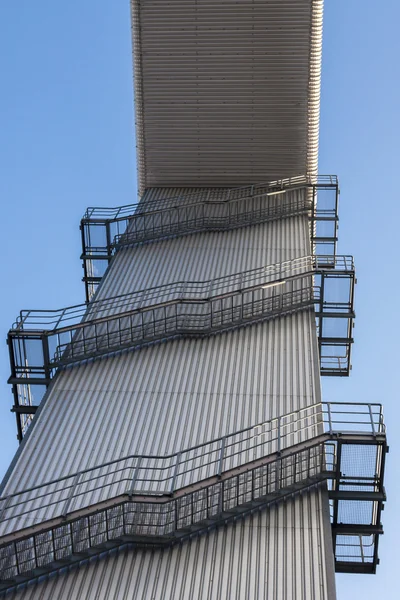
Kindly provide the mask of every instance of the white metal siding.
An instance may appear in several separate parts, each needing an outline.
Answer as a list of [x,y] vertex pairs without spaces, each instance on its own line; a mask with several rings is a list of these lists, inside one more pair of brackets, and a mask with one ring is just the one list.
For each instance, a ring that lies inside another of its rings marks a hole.
[[323,0],[169,0],[131,0],[133,37],[136,122],[140,191],[147,187],[166,186],[231,185],[263,181],[317,171]]
[[[186,191],[172,186],[231,186],[317,171],[322,15],[323,0],[131,0],[134,51],[137,136],[140,188],[161,187],[147,191],[146,198],[169,196]],[[319,363],[313,310],[307,311],[203,339],[177,340],[67,368],[58,375],[17,460],[6,488],[7,493],[135,452],[168,453],[221,436],[320,401]],[[319,488],[168,550],[132,550],[100,559],[10,595],[15,600],[88,598],[97,599],[333,600],[335,596],[327,496]],[[197,234],[120,251],[112,262],[98,292],[99,299],[179,280],[205,280],[311,254],[307,217],[296,217],[226,232]],[[30,523],[21,519],[19,527]]]
[[[296,314],[203,339],[176,340],[70,367],[59,373],[14,468],[4,493],[20,489],[133,453],[165,454],[180,450],[319,402],[320,389],[314,314],[311,309]],[[60,584],[45,583],[42,591],[59,584],[71,598],[80,585],[91,585],[84,593],[89,597],[119,598],[135,589],[139,598],[289,598],[286,586],[298,587],[292,582],[304,579],[300,598],[329,598],[321,580],[331,571],[332,556],[322,558],[321,543],[317,552],[314,534],[329,546],[329,532],[323,533],[318,520],[316,494],[307,495],[307,503],[300,498],[291,503],[292,509],[287,514],[285,506],[236,524],[167,552],[136,551],[60,577]],[[204,280],[305,255],[310,252],[308,218],[301,216],[226,232],[197,234],[121,250],[114,259],[99,290],[98,299],[178,280]],[[113,570],[130,563],[130,579],[109,579]],[[56,505],[34,518],[45,519],[59,513],[62,505]],[[104,584],[115,591],[94,591],[99,584],[97,570],[103,570]],[[302,566],[293,562],[300,546],[302,554]],[[286,565],[287,579],[278,577],[282,564]],[[19,527],[31,524],[29,516],[19,520]],[[295,514],[300,516],[293,529],[290,523]],[[209,561],[214,552],[218,557],[218,562]],[[252,571],[255,560],[258,573]]]
[[[167,452],[193,445],[318,402],[320,397],[314,316],[311,310],[294,315],[200,340],[173,341],[72,367],[59,373],[7,486],[6,493],[134,452]],[[309,253],[308,221],[306,217],[296,217],[222,233],[203,233],[123,250],[117,254],[99,290],[98,298],[107,297],[177,280],[201,280],[275,263]]]

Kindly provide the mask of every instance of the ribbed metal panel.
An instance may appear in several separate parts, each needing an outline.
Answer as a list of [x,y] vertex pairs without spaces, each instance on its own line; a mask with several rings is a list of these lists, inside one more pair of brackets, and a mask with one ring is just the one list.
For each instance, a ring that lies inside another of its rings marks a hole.
[[15,468],[6,493],[132,453],[164,454],[192,446],[318,402],[319,392],[318,362],[314,361],[311,341],[314,331],[313,314],[308,312],[200,340],[179,340],[67,369],[60,373]]
[[131,0],[134,46],[136,122],[140,189],[156,186],[231,185],[269,180],[314,171],[317,166],[323,0],[249,0],[242,2],[231,0],[170,0]]
[[[58,374],[46,403],[21,454],[5,492],[7,493],[132,453],[146,452],[153,454],[176,451],[241,429],[320,401],[320,393],[314,316],[311,310],[205,339],[174,341],[67,369]],[[177,280],[204,280],[297,257],[309,252],[308,220],[304,217],[296,217],[263,225],[220,233],[198,234],[120,251],[113,261],[96,297],[104,298]]]
[[[5,494],[133,453],[165,454],[180,450],[319,402],[321,398],[314,313],[307,311],[203,339],[185,339],[168,342],[82,364],[60,371],[27,439],[4,491]],[[335,597],[326,579],[333,574],[329,525],[322,526],[320,492],[304,495],[286,504],[226,527],[170,550],[158,551],[135,550],[88,565],[14,597],[31,599],[40,590],[42,597],[133,598],[276,598],[328,599]],[[196,234],[118,251],[98,291],[98,299],[179,280],[205,280],[306,255],[310,253],[309,225],[307,217],[299,216],[232,231]],[[55,496],[54,506],[35,518],[43,520],[61,512]],[[166,189],[147,193],[147,198],[165,198],[172,192]],[[19,527],[32,524],[29,516],[18,520]]]
[[83,565],[67,574],[62,574],[9,596],[14,600],[54,600],[68,600],[72,598],[130,600],[152,599],[161,600],[234,600],[333,600],[335,596],[332,558],[328,547],[330,530],[326,496],[320,491],[314,491],[263,512],[258,513],[177,547],[165,550],[130,550]]
[[174,281],[201,281],[277,263],[310,254],[309,227],[308,218],[301,216],[226,232],[212,232],[192,235],[130,249],[122,249],[114,259],[113,264],[96,297],[100,299]]
[[[147,190],[144,201],[185,195],[190,190],[217,196],[216,186],[228,187],[317,172],[322,18],[322,0],[131,0],[134,55],[139,187]],[[17,458],[3,495],[133,453],[161,454],[175,452],[321,401],[314,312],[306,311],[202,339],[182,339],[130,351],[59,371]],[[10,595],[16,600],[88,598],[93,599],[206,599],[333,600],[335,595],[327,495],[319,488],[172,548],[161,550],[132,549],[86,564]],[[97,300],[181,280],[203,281],[311,254],[309,224],[305,215],[231,231],[196,234],[118,251],[96,294]],[[41,511],[40,521],[61,512],[56,495],[51,512]],[[29,516],[19,519],[18,528],[32,524]],[[34,506],[41,504],[32,494]]]

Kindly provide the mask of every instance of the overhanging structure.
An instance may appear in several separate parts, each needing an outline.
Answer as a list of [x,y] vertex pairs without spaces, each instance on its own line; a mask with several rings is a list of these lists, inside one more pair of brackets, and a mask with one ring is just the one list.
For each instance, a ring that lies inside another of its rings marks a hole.
[[187,2],[183,0],[149,0],[142,2],[131,0],[134,57],[136,125],[139,183],[141,194],[146,188],[229,187],[317,173],[321,65],[323,0],[264,0],[238,2],[233,0]]

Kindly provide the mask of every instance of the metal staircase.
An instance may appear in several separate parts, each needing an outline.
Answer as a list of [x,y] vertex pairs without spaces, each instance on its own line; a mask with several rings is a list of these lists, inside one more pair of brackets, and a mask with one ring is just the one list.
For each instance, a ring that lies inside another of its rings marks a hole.
[[315,254],[336,254],[339,191],[337,177],[332,175],[321,175],[316,177],[302,176],[238,188],[214,188],[202,192],[149,200],[146,195],[137,203],[116,208],[88,208],[81,222],[82,255],[87,302],[91,299],[114,253],[121,248],[206,231],[223,231],[300,215],[307,215],[310,220],[311,240]]
[[0,499],[0,592],[99,554],[128,545],[161,547],[170,546],[225,524],[319,485],[327,485],[330,498],[333,542],[337,572],[374,572],[378,561],[378,539],[382,531],[380,515],[385,497],[383,482],[385,455],[387,451],[385,428],[381,407],[377,404],[353,404],[327,403],[312,406],[177,453],[165,456],[131,455],[11,494]]
[[[350,370],[350,354],[354,313],[353,303],[355,276],[353,258],[348,256],[307,256],[281,263],[202,282],[177,282],[107,299],[54,311],[23,311],[8,334],[11,369],[9,383],[13,385],[15,413],[17,417],[18,435],[21,440],[47,386],[58,368],[62,366],[128,349],[136,349],[148,344],[184,337],[204,337],[307,309],[315,309],[320,355],[321,373],[325,375],[348,375]],[[340,283],[338,300],[336,287],[331,285],[334,280]]]

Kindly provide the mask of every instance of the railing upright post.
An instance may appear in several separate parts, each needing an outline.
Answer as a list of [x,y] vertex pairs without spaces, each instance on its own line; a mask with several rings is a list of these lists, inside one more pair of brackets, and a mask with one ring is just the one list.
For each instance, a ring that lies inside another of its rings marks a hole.
[[282,453],[281,452],[281,416],[279,416],[278,419],[278,454]]
[[223,437],[221,446],[219,462],[218,461],[218,466],[217,477],[220,478],[222,473],[224,456],[225,449],[226,443],[226,437],[227,436]]
[[18,551],[16,542],[14,542],[14,546],[15,560],[17,572],[18,576],[21,573],[20,568],[19,560],[18,555]]
[[128,492],[129,499],[131,499],[133,495],[137,479],[138,479],[138,474],[141,468],[141,466],[143,459],[144,458],[140,457],[137,462],[134,474],[131,481],[130,488]]
[[330,436],[333,432],[332,425],[331,408],[331,402],[327,403],[328,416],[329,432]]
[[174,502],[174,530],[177,531],[178,529],[178,499],[176,499],[172,502]]
[[296,452],[293,456],[294,461],[293,470],[293,484],[296,484],[297,472],[297,461],[298,455]]
[[326,445],[322,444],[319,446],[320,450],[320,469],[321,475],[325,470],[325,459],[324,461],[325,446]]
[[[33,540],[33,548],[34,554],[35,566],[38,567],[38,561],[37,542],[37,537],[35,534],[32,536]],[[52,532],[52,546],[53,556],[53,560],[56,560],[56,555],[54,542],[54,538],[53,531]]]
[[75,476],[73,480],[70,492],[64,506],[61,516],[65,518],[68,512],[69,507],[74,496],[75,491],[82,473],[80,472],[75,475]]
[[383,413],[382,406],[380,406],[379,419],[379,433],[385,433],[385,428],[384,417]]
[[75,549],[75,545],[73,533],[73,529],[72,527],[73,523],[71,521],[69,524],[68,530],[69,528],[69,535],[71,543],[71,554],[74,554]]
[[[56,560],[56,549],[55,538],[54,527],[51,531],[51,538],[52,550],[53,560]],[[38,561],[36,546],[36,543],[35,546],[35,559],[37,568],[39,566]],[[36,536],[34,536],[34,539],[36,539]]]
[[220,487],[219,504],[218,511],[221,516],[224,510],[224,481],[223,481],[219,483]]
[[371,404],[368,404],[369,413],[370,417],[371,425],[372,432],[375,437],[376,434],[375,426],[374,422],[372,409]]
[[183,452],[179,452],[177,455],[177,457],[176,461],[173,475],[169,494],[173,494],[175,490],[175,485],[176,479],[178,475],[179,465],[182,453]]
[[42,342],[42,348],[44,367],[44,372],[46,379],[50,379],[51,377],[50,359],[49,346],[48,337],[47,335],[43,335],[41,340]]

